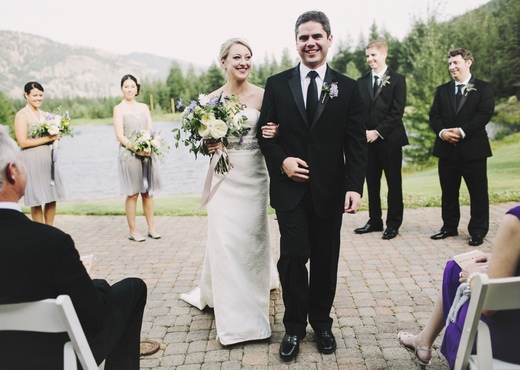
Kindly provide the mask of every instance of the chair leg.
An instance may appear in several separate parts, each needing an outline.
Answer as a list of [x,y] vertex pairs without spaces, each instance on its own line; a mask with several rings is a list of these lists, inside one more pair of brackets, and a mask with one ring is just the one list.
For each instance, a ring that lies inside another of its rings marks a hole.
[[65,343],[64,348],[64,370],[77,370],[77,361],[75,353],[72,342],[68,341],[70,342]]

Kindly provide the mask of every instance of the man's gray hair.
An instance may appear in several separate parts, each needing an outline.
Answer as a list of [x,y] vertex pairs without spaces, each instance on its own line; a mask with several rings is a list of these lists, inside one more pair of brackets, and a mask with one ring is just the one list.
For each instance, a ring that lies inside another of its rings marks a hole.
[[5,173],[7,166],[11,163],[15,163],[19,168],[21,159],[20,156],[20,149],[14,140],[10,137],[9,132],[8,126],[4,125],[0,125],[0,173],[1,171],[0,180],[0,190],[2,190],[4,185]]

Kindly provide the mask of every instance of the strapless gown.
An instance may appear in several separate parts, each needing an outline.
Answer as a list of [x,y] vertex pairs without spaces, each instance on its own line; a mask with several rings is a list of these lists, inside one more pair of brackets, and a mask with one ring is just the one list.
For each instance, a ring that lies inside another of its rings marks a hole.
[[[230,161],[234,166],[228,173],[208,205],[208,230],[207,243],[200,285],[189,293],[181,294],[181,299],[202,310],[206,306],[213,307],[216,321],[217,338],[224,345],[268,338],[271,334],[269,318],[270,290],[278,287],[278,276],[271,256],[267,217],[268,187],[268,175],[263,156],[259,148],[256,137],[256,125],[259,113],[256,109],[246,108],[243,112],[248,118],[243,124],[251,129],[241,143],[234,137],[229,138],[228,150]],[[222,179],[222,175],[214,174],[213,185]]]
[[[158,168],[158,161],[155,156],[149,157],[139,157],[134,155],[131,151],[120,145],[119,151],[118,166],[119,181],[121,194],[129,196],[139,193],[152,192],[161,188],[161,180]],[[136,115],[126,113],[123,117],[123,129],[124,135],[128,138],[135,131],[147,128],[147,119],[144,113],[140,113]],[[143,161],[146,158],[151,160],[151,171],[149,174],[147,168]]]
[[[57,162],[54,163],[54,185],[51,185],[52,151],[53,144],[45,145],[24,149],[22,152],[22,157],[27,170],[27,181],[24,198],[24,202],[25,206],[30,207],[38,206],[57,201],[61,201],[66,197]],[[36,123],[31,123],[28,127],[28,133],[35,127]],[[57,159],[57,152],[55,157]]]

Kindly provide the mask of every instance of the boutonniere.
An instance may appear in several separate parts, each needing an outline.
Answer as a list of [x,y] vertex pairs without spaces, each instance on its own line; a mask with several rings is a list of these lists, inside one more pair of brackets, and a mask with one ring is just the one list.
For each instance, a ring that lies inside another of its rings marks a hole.
[[386,75],[385,74],[381,80],[381,87],[383,87],[389,84],[390,84],[390,80],[391,76]]
[[[322,88],[322,93],[327,94],[328,94],[331,99],[333,99],[337,97],[339,93],[338,84],[339,83],[335,82],[330,83],[324,82]],[[322,100],[322,104],[323,103],[325,99],[325,95],[324,95]]]
[[472,91],[477,91],[477,90],[474,84],[470,83],[469,83],[466,85],[465,92],[464,96],[467,96],[468,93]]

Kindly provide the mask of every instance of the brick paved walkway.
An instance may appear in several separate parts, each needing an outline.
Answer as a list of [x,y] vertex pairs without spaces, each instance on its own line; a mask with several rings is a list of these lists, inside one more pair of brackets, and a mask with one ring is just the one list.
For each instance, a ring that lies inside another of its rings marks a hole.
[[[199,311],[179,299],[179,294],[190,290],[198,284],[204,253],[206,238],[206,217],[156,217],[156,228],[163,235],[162,239],[137,243],[127,240],[126,219],[120,216],[57,216],[55,226],[71,234],[81,255],[95,254],[92,276],[106,279],[112,283],[127,276],[137,276],[145,279],[149,290],[148,301],[143,325],[142,338],[155,340],[161,343],[161,349],[155,354],[141,359],[142,369],[176,369],[180,370],[247,369],[413,369],[417,368],[411,356],[397,344],[396,333],[400,330],[418,331],[427,321],[439,288],[445,261],[453,255],[473,249],[467,244],[468,236],[466,228],[470,207],[462,207],[462,218],[458,236],[434,242],[428,237],[441,227],[440,208],[406,209],[400,235],[391,241],[381,240],[381,233],[355,235],[352,229],[364,225],[367,220],[367,212],[344,216],[337,292],[332,314],[334,318],[333,330],[338,343],[338,350],[333,355],[322,355],[317,351],[310,326],[296,360],[288,363],[282,362],[278,355],[279,344],[284,332],[282,321],[284,308],[279,290],[271,292],[271,323],[273,334],[269,340],[223,347],[215,338],[215,324],[212,310]],[[489,251],[496,234],[497,226],[506,212],[514,203],[491,205],[490,231],[481,249]],[[278,257],[278,229],[275,219],[271,216],[269,222],[273,256]],[[448,369],[442,356],[437,352],[429,369]],[[138,217],[138,225],[141,232],[146,233],[145,217]]]

